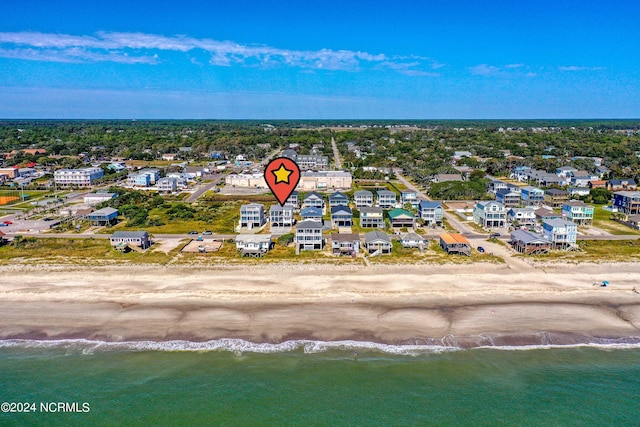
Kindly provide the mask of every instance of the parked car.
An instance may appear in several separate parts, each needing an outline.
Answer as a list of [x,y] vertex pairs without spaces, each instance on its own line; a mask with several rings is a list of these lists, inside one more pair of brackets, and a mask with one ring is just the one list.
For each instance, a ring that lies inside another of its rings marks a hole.
[[0,227],[7,227],[10,225],[5,223],[0,223]]
[[206,230],[201,234],[206,235],[212,235],[212,231],[208,230]]
[[478,247],[477,249],[479,253],[485,253],[485,249],[483,247],[479,246]]
[[501,236],[501,234],[499,233],[491,233],[489,237],[492,238],[497,238]]
[[9,225],[14,224],[12,223],[14,222],[10,221],[7,220],[3,222],[4,224],[8,226]]
[[197,235],[199,234],[198,231],[193,230],[187,233],[190,235]]

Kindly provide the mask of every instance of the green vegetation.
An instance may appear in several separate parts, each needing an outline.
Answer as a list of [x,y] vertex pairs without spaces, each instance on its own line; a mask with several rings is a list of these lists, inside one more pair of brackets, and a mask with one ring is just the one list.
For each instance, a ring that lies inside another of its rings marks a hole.
[[132,252],[122,253],[111,248],[108,239],[86,239],[40,238],[15,236],[13,244],[0,247],[0,263],[6,263],[19,261],[32,263],[37,262],[63,264],[81,264],[103,262],[154,263],[163,264],[167,262],[174,256],[175,252],[166,253],[153,251],[153,248],[143,253]]
[[640,235],[640,230],[637,230],[615,221],[612,219],[616,214],[603,209],[603,205],[594,205],[594,213],[593,226],[601,229],[614,235]]
[[488,180],[484,179],[476,179],[478,180],[458,181],[451,181],[431,184],[429,191],[429,196],[437,200],[485,200],[491,198],[486,190],[487,188]]
[[586,240],[578,241],[578,246],[583,250],[579,251],[553,251],[548,255],[542,255],[532,256],[532,258],[540,261],[549,260],[555,260],[577,262],[636,262],[640,261],[640,239],[635,240]]

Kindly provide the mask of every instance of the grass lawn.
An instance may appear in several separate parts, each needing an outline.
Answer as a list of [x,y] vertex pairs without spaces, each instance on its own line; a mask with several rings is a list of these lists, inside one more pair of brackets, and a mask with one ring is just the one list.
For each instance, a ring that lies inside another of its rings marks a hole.
[[551,260],[585,262],[619,262],[640,261],[640,239],[636,240],[588,240],[578,241],[578,246],[583,250],[570,252],[560,251],[553,251],[548,255],[536,255],[531,257],[537,261]]
[[70,264],[85,264],[93,262],[108,261],[131,263],[150,263],[163,264],[169,261],[176,253],[166,254],[162,252],[157,252],[152,248],[143,253],[132,252],[126,253],[121,253],[111,247],[107,239],[92,239],[40,238],[24,238],[30,240],[19,247],[8,245],[0,247],[0,263],[5,264],[19,260],[31,262],[36,262]]
[[601,229],[614,235],[640,235],[640,230],[636,230],[626,226],[626,225],[619,223],[610,219],[612,213],[601,208],[606,205],[594,205],[594,215],[593,226]]
[[462,264],[478,262],[505,263],[503,259],[499,257],[487,254],[481,254],[474,250],[471,257],[456,255],[447,255],[435,240],[430,240],[428,249],[421,253],[418,249],[403,248],[399,241],[393,241],[392,253],[387,255],[383,255],[367,258],[373,264],[417,264],[421,263],[438,264]]

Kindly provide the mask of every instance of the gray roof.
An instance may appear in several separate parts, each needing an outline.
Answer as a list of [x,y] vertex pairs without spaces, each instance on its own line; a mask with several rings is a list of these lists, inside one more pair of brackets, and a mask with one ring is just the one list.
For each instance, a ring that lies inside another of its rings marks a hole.
[[373,193],[367,190],[358,190],[360,191],[356,191],[354,194],[355,197],[373,197]]
[[396,194],[389,190],[383,189],[377,191],[378,196],[383,196],[381,195],[387,196],[391,196],[396,197]]
[[270,234],[261,235],[259,234],[240,234],[236,236],[235,241],[238,242],[264,243],[270,242],[272,237]]
[[90,214],[92,216],[106,216],[111,215],[115,213],[118,213],[118,210],[114,208],[110,207],[105,207],[105,208],[95,211]]
[[348,200],[348,196],[340,192],[337,192],[329,195],[329,200],[331,201],[337,199],[344,200]]
[[365,234],[365,243],[368,243],[380,240],[390,243],[392,241],[391,240],[390,236],[385,233],[378,230],[374,230],[376,231],[372,231]]
[[511,241],[521,241],[526,244],[538,242],[539,243],[551,243],[550,241],[541,236],[531,232],[523,230],[516,230],[511,233]]
[[298,230],[303,229],[323,229],[324,225],[320,222],[316,221],[306,220],[300,222],[296,225],[296,229]]
[[333,233],[335,234],[331,234],[331,240],[335,242],[348,242],[359,241],[360,239],[360,235],[356,233],[355,234],[349,233],[344,234]]
[[115,231],[111,236],[111,238],[143,238],[148,237],[148,233],[145,231]]
[[401,241],[414,241],[418,240],[425,241],[427,240],[422,236],[421,236],[416,233],[410,232],[401,237]]
[[279,211],[283,211],[287,210],[288,211],[292,211],[293,209],[290,205],[281,206],[278,204],[274,204],[270,206],[269,211],[272,212]]
[[549,225],[555,228],[564,227],[568,226],[566,225],[572,226],[570,225],[576,226],[577,224],[571,221],[566,220],[561,218],[554,218],[547,220],[543,221],[543,225]]
[[363,213],[377,213],[382,214],[383,212],[383,208],[379,207],[362,207],[358,210]]
[[318,216],[322,217],[322,210],[319,208],[313,207],[309,207],[301,210],[300,214],[302,217],[309,216],[317,217]]

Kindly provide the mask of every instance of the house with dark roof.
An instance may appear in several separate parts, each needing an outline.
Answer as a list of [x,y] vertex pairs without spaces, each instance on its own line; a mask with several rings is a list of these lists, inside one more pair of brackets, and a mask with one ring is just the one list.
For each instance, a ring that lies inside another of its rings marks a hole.
[[545,238],[529,231],[521,230],[516,230],[511,233],[511,237],[510,242],[514,249],[519,253],[528,255],[535,254],[548,254],[552,247],[552,242]]
[[344,194],[340,192],[335,192],[337,193],[330,194],[328,198],[329,202],[329,206],[332,207],[340,205],[348,206],[349,202],[349,197]]
[[322,211],[318,208],[314,207],[310,207],[301,209],[300,216],[302,221],[313,221],[323,223],[323,215]]
[[562,215],[559,214],[550,209],[544,208],[539,208],[534,211],[534,212],[536,220],[541,222],[547,220],[551,219],[562,218]]
[[398,208],[388,211],[389,220],[390,218],[391,227],[395,227],[399,228],[404,227],[413,228],[415,224],[415,216],[410,212],[404,209]]
[[352,233],[342,234],[335,233],[331,235],[331,239],[332,251],[334,255],[342,255],[355,256],[360,250],[361,242],[361,238],[359,234],[350,234]]
[[429,201],[420,201],[418,208],[418,218],[424,221],[425,225],[431,225],[435,224],[439,225],[442,224],[443,218],[443,210],[442,206],[439,202]]
[[378,230],[374,230],[365,234],[365,247],[370,255],[387,254],[391,253],[392,249],[391,239],[390,236],[385,233]]
[[609,179],[606,184],[606,189],[613,192],[620,191],[633,191],[637,189],[637,185],[634,179]]
[[331,207],[331,216],[332,226],[336,228],[341,227],[351,227],[352,223],[352,211],[348,206],[344,205],[339,205]]
[[323,197],[319,193],[312,191],[303,198],[302,204],[302,208],[314,207],[320,209],[323,215],[326,213],[326,209]]
[[553,208],[561,208],[563,204],[569,200],[569,196],[567,191],[552,188],[545,190],[545,204]]
[[515,207],[521,205],[521,191],[517,190],[508,189],[508,188],[506,189],[501,189],[496,192],[496,201],[502,204],[507,208]]
[[363,228],[385,228],[385,223],[383,213],[383,209],[380,207],[362,207],[360,210],[360,226]]

